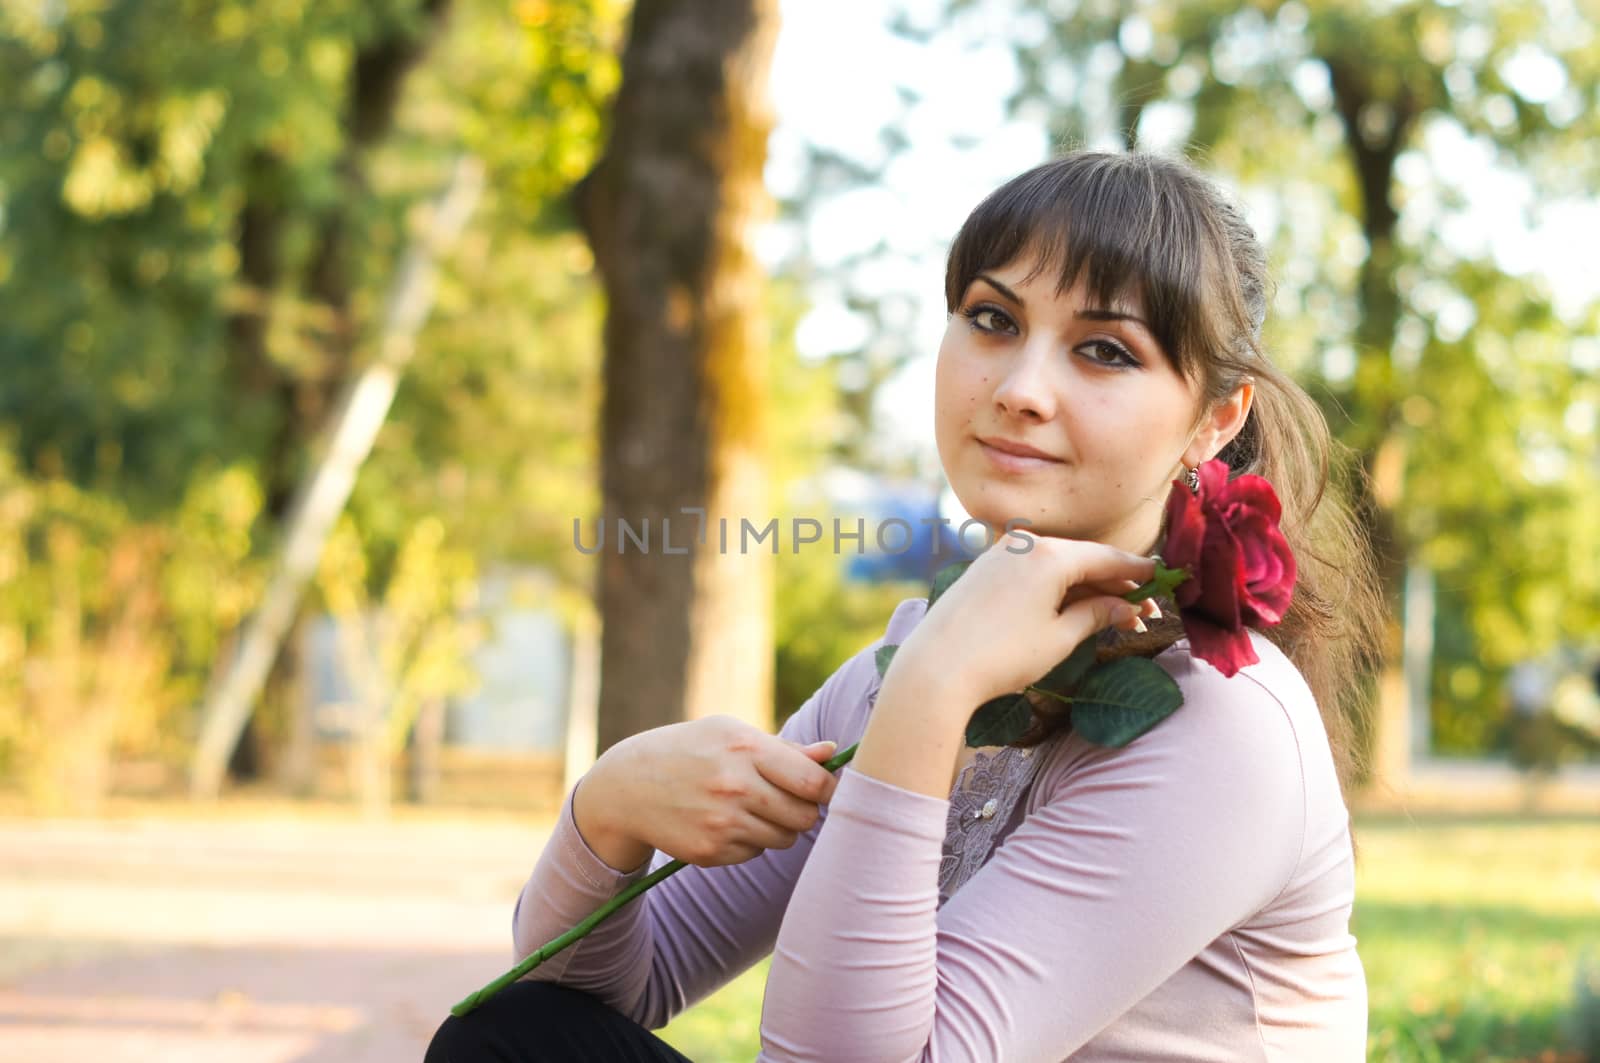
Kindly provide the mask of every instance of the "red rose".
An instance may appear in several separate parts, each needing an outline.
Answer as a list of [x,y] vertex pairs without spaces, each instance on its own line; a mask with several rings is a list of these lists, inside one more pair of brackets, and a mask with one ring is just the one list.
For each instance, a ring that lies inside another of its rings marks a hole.
[[1228,483],[1228,465],[1215,458],[1198,467],[1199,491],[1194,493],[1177,481],[1166,507],[1167,535],[1161,558],[1164,566],[1187,569],[1188,577],[1175,589],[1175,599],[1194,655],[1209,662],[1227,677],[1258,661],[1247,628],[1277,625],[1283,619],[1291,600],[1296,574],[1296,561],[1278,525],[1282,508],[1270,483],[1262,477],[1246,474]]

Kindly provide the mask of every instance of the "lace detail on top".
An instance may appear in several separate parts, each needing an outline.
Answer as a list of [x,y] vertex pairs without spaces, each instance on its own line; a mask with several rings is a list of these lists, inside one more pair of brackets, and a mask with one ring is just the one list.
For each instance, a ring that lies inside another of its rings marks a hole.
[[[1039,748],[1002,747],[992,753],[978,751],[971,762],[962,769],[952,789],[938,880],[940,907],[986,862],[1000,830],[1009,822],[1018,801],[1029,788],[1042,757]],[[875,705],[880,689],[875,683],[866,696],[869,712]]]
[[943,905],[989,858],[998,834],[1010,820],[1019,800],[1027,791],[1042,758],[1034,748],[1003,747],[992,753],[978,752],[960,774],[952,790],[939,876],[939,907]]

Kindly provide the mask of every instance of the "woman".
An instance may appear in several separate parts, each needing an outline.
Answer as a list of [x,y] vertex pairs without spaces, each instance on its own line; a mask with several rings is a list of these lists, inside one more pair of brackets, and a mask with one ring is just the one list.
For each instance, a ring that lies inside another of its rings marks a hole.
[[[945,293],[951,314],[936,368],[936,436],[943,467],[962,506],[992,527],[1028,521],[1030,550],[988,548],[931,610],[921,598],[901,603],[880,640],[846,662],[773,738],[722,718],[641,733],[607,752],[571,794],[513,916],[519,958],[672,855],[693,863],[466,1019],[446,1022],[429,1053],[432,1061],[682,1058],[647,1032],[772,951],[762,1019],[763,1058],[775,1060],[1362,1060],[1365,1051],[1366,983],[1349,929],[1354,858],[1342,790],[1348,771],[1347,701],[1380,617],[1369,561],[1352,521],[1324,492],[1329,437],[1315,404],[1265,359],[1259,341],[1267,300],[1262,250],[1237,210],[1183,161],[1151,156],[1078,153],[1031,170],[997,190],[967,220],[950,252]],[[1274,483],[1301,573],[1291,611],[1270,638],[1251,633],[1260,661],[1229,678],[1193,656],[1174,619],[1115,597],[1151,574],[1167,492],[1212,457]],[[1185,706],[1123,749],[1092,746],[1045,704],[1024,744],[986,750],[964,749],[961,734],[976,704],[1036,681],[1083,639],[1103,630],[1100,655],[1151,655],[1181,686]],[[856,759],[833,780],[817,762],[858,739]],[[882,643],[900,647],[880,684],[873,655]]]

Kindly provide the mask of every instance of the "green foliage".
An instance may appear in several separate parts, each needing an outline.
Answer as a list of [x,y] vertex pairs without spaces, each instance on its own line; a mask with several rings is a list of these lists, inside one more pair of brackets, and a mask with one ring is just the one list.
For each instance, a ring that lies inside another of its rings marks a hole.
[[775,598],[775,711],[780,723],[802,705],[844,662],[883,635],[884,625],[900,601],[920,595],[923,589],[912,583],[863,584],[847,582],[843,577],[844,560],[822,550],[803,550],[798,553],[781,555],[776,569]]
[[1023,693],[1010,693],[993,698],[978,706],[963,732],[965,745],[973,748],[1008,745],[1021,737],[1028,729],[1033,719],[1033,706]]
[[1121,747],[1143,734],[1182,705],[1182,695],[1172,677],[1158,665],[1145,658],[1132,657],[1116,660],[1090,669],[1073,695],[1073,729],[1088,741],[1105,747]]
[[[628,5],[618,0],[521,0],[510,5],[474,3],[461,16],[472,24],[452,36],[447,52],[429,73],[458,87],[457,120],[467,146],[504,176],[499,184],[507,194],[504,209],[520,214],[524,221],[563,231],[573,228],[569,191],[594,164],[603,140],[605,108],[619,85],[622,29]],[[507,6],[514,25],[506,25]]]
[[[603,110],[615,82],[624,7],[610,0],[456,1],[432,50],[398,80],[395,111],[357,112],[355,59],[378,42],[404,42],[428,25],[423,0],[275,4],[69,3],[0,5],[0,305],[0,458],[26,513],[12,520],[25,576],[0,595],[11,649],[34,674],[57,647],[39,634],[115,625],[115,604],[94,599],[112,557],[140,557],[132,585],[151,589],[149,651],[164,661],[162,678],[130,691],[117,743],[165,756],[187,739],[190,712],[230,630],[255,606],[288,491],[310,464],[339,383],[368,357],[415,205],[436,194],[455,155],[467,149],[486,162],[490,187],[457,251],[441,265],[440,292],[413,366],[353,494],[328,598],[441,618],[465,577],[466,555],[547,562],[572,586],[586,586],[592,575],[570,543],[571,517],[593,511],[600,365],[599,309],[586,248],[569,227],[559,194],[594,161]],[[390,679],[418,695],[458,684],[466,643],[418,620],[408,636],[379,639]],[[46,716],[13,685],[0,708],[0,755],[14,765],[33,757]],[[85,637],[74,644],[85,676],[115,671],[118,645]],[[49,619],[47,590],[71,575],[85,591],[82,607]],[[321,255],[331,232],[342,238],[340,282],[329,288]],[[327,297],[348,288],[349,334]],[[72,538],[51,530],[71,518]]]
[[223,353],[224,310],[231,292],[240,261],[233,234],[251,157],[268,149],[284,159],[285,180],[303,179],[315,199],[339,149],[337,102],[356,31],[351,5],[230,5],[202,11],[168,0],[131,5],[67,4],[59,21],[27,16],[19,5],[7,5],[0,93],[13,102],[1,124],[0,197],[7,223],[0,230],[0,356],[0,417],[17,429],[16,445],[31,468],[109,489],[159,510],[184,494],[188,471],[205,458],[248,454],[268,426],[268,412],[231,393]]
[[[167,509],[183,496],[195,466],[230,455],[256,463],[278,423],[298,412],[246,386],[228,329],[241,308],[269,316],[268,353],[289,380],[322,375],[324,311],[297,291],[331,208],[344,202],[340,175],[348,149],[347,85],[353,55],[377,36],[417,22],[418,2],[194,6],[156,0],[135,5],[68,4],[59,24],[9,4],[1,28],[0,95],[17,102],[0,120],[0,380],[0,418],[16,430],[15,445],[28,466]],[[491,167],[489,203],[475,220],[459,263],[448,263],[437,317],[423,338],[422,378],[400,400],[440,392],[449,417],[409,418],[404,407],[378,458],[408,447],[424,462],[480,446],[499,428],[494,450],[537,454],[542,464],[586,477],[588,454],[570,441],[589,436],[598,378],[597,308],[587,280],[588,255],[575,235],[532,227],[554,198],[593,161],[602,107],[614,85],[622,6],[605,0],[499,5],[479,1],[457,4],[438,55],[405,87],[395,132],[367,163],[373,195],[354,204],[357,313],[371,325],[407,236],[403,212],[436,189],[455,150],[476,150]],[[241,211],[253,205],[276,213],[280,288],[258,292],[242,285]],[[473,469],[505,491],[508,469]],[[561,440],[516,437],[534,424]],[[456,436],[464,422],[477,428],[472,440]]]
[[368,720],[384,732],[381,744],[391,754],[400,752],[423,702],[470,691],[477,681],[466,660],[484,635],[484,624],[474,616],[477,568],[470,554],[445,542],[445,524],[437,518],[418,521],[401,545],[395,564],[378,593],[370,592],[365,560],[367,551],[351,518],[342,519],[325,549],[317,583],[328,612],[340,622],[341,643],[338,649],[345,672],[353,677]]
[[603,309],[587,245],[572,225],[565,192],[597,160],[604,109],[620,75],[617,58],[626,6],[610,0],[528,0],[510,5],[475,0],[456,11],[437,55],[421,72],[399,120],[400,132],[380,160],[396,195],[412,198],[435,187],[446,151],[460,145],[484,160],[488,173],[488,192],[442,279],[436,310],[420,340],[421,349],[350,504],[374,547],[391,551],[410,525],[431,513],[447,521],[450,538],[483,557],[530,562],[552,568],[568,587],[588,587],[593,579],[591,560],[572,548],[572,520],[597,513]]
[[35,480],[20,474],[5,450],[0,450],[0,641],[0,778],[12,779],[28,802],[43,809],[92,810],[111,784],[110,764],[119,754],[171,757],[184,724],[179,710],[198,694],[198,680],[217,649],[215,634],[236,620],[257,591],[256,572],[242,557],[258,501],[239,475],[198,478],[168,524],[140,520],[123,503],[59,480]]
[[1087,639],[1076,647],[1071,654],[1047,673],[1035,686],[1046,693],[1060,695],[1069,694],[1094,664],[1096,652],[1096,639]]
[[936,573],[927,598],[930,609],[949,588],[971,565],[972,561],[961,561],[944,566]]
[[[1112,748],[1124,746],[1159,723],[1182,705],[1182,695],[1174,680],[1160,666],[1145,658],[1126,658],[1095,665],[1096,638],[1086,639],[1042,681],[1029,687],[1029,692],[1071,704],[1072,729],[1091,743]],[[983,703],[975,712],[965,730],[965,743],[971,747],[1013,744],[1025,734],[1033,721],[1033,704],[1028,693],[1006,694]]]

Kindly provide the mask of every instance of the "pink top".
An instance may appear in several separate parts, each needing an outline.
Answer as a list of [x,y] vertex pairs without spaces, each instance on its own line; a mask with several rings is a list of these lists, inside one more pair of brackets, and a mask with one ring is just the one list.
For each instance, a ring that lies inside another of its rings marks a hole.
[[[949,801],[915,793],[845,768],[824,819],[794,845],[734,866],[682,869],[530,975],[594,993],[649,1028],[656,1028],[772,951],[761,1029],[763,1060],[1186,1061],[1358,1061],[1366,1058],[1366,982],[1348,925],[1355,885],[1348,820],[1320,715],[1299,671],[1268,639],[1253,636],[1261,661],[1230,679],[1191,657],[1182,641],[1157,658],[1185,693],[1183,708],[1123,749],[1102,749],[1068,733],[1039,747],[1026,771],[1001,774],[995,799],[976,806],[960,779]],[[555,830],[520,897],[513,922],[518,959],[570,927],[647,869],[625,875],[596,858],[574,826],[569,795]],[[902,642],[927,610],[923,598],[899,604],[882,638],[851,658],[785,724],[783,736],[802,743],[831,738],[844,748],[860,739],[879,684],[873,658],[877,645]],[[1026,792],[1006,793],[1006,778],[1025,779]],[[968,828],[1001,826],[982,843]],[[982,860],[962,859],[966,844],[980,845]]]

